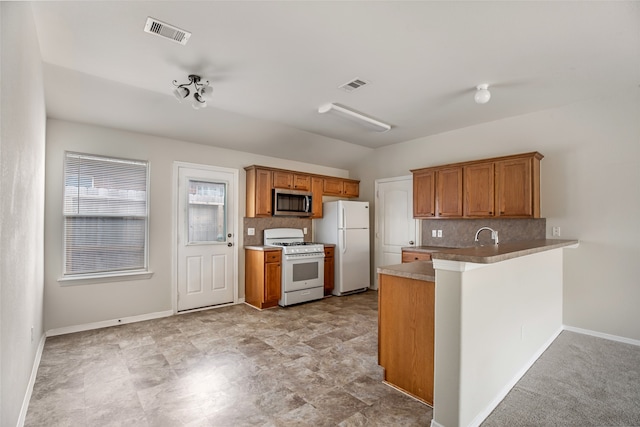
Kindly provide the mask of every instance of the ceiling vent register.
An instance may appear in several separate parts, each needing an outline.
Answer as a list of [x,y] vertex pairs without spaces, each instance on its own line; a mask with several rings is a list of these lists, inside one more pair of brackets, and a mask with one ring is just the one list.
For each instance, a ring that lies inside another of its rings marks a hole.
[[187,31],[161,21],[151,17],[148,17],[145,26],[144,31],[170,40],[185,46],[191,35],[191,33]]
[[351,92],[356,90],[370,83],[366,81],[361,79],[355,78],[357,79],[355,79],[340,86],[339,85],[339,89],[341,89],[347,92]]

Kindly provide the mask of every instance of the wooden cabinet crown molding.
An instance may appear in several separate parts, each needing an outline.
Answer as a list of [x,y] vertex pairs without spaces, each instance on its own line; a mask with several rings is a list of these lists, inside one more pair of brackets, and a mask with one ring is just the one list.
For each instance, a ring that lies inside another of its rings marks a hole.
[[540,161],[544,156],[538,152],[529,152],[520,154],[442,165],[411,170],[414,183],[414,217],[426,219],[431,218],[540,218]]

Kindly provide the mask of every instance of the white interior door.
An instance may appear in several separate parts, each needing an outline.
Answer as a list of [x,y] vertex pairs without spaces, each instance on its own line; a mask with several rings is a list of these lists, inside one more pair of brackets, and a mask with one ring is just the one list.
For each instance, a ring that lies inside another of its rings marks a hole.
[[[375,272],[379,266],[387,265],[400,264],[402,259],[401,248],[409,246],[420,245],[420,226],[419,221],[413,218],[413,181],[412,176],[400,177],[376,180],[376,200],[375,220],[376,224],[375,241]],[[377,290],[378,281],[377,273],[374,282]]]
[[234,244],[236,211],[235,190],[237,183],[237,173],[228,170],[179,166],[178,170],[177,199],[177,283],[177,310],[182,311],[229,303],[234,303],[236,296],[236,267],[237,252]]

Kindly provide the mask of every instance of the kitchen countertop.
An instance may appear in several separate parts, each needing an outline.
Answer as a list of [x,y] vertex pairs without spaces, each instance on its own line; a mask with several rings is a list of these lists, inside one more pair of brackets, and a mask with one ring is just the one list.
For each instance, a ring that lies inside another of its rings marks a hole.
[[412,279],[435,282],[435,272],[433,268],[433,263],[430,261],[417,261],[413,262],[387,266],[378,267],[377,271],[379,274],[383,274]]
[[[577,245],[579,241],[575,240],[543,239],[538,240],[511,242],[495,245],[491,245],[462,248],[446,248],[424,247],[423,251],[431,253],[434,260],[444,260],[485,264],[495,263],[544,251]],[[435,281],[435,272],[433,268],[433,261],[418,261],[414,262],[387,266],[382,266],[377,269],[378,273],[426,281]],[[414,250],[422,247],[413,247]]]
[[403,251],[407,251],[423,253],[429,253],[438,252],[443,250],[447,250],[454,249],[456,248],[447,247],[429,246],[410,246],[406,247],[402,247],[401,250]]
[[254,245],[247,245],[249,246],[244,246],[245,249],[263,251],[281,251],[282,249],[283,248],[274,246]]
[[446,249],[432,253],[433,260],[444,260],[485,264],[495,263],[540,252],[576,245],[580,242],[576,240],[543,239],[539,240],[522,241],[502,243],[498,245],[475,246],[471,247],[455,249]]

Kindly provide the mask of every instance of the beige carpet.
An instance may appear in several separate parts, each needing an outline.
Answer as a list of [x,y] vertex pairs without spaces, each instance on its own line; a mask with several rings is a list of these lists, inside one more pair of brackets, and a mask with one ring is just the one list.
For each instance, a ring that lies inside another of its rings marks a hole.
[[484,422],[481,427],[510,426],[640,426],[640,347],[581,334],[564,331],[543,354]]

